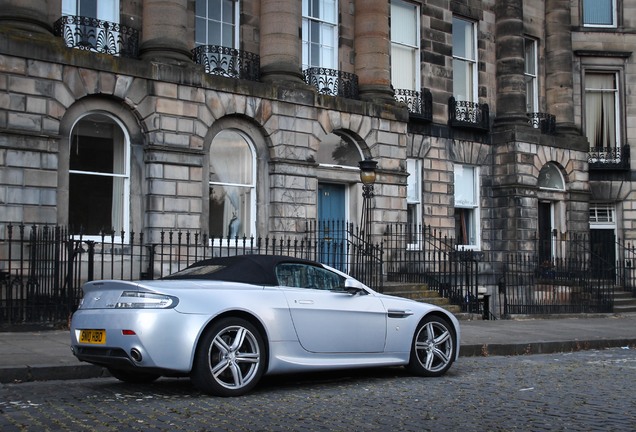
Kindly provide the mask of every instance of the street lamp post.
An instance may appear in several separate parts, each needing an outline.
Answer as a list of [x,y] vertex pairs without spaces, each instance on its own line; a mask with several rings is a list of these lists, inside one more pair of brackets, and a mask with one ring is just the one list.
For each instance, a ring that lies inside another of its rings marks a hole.
[[366,160],[359,161],[360,175],[363,191],[363,205],[360,229],[362,230],[361,236],[368,247],[371,243],[371,209],[370,202],[374,195],[374,185],[376,178],[376,171],[377,161],[370,159],[364,159]]

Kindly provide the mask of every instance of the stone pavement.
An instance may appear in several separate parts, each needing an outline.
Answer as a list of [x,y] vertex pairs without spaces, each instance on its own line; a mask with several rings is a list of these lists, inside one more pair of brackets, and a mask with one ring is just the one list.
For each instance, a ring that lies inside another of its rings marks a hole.
[[[461,356],[500,356],[563,352],[614,347],[623,347],[636,350],[636,314],[600,315],[579,315],[558,318],[485,321],[480,320],[460,321],[461,329]],[[10,332],[0,332],[0,383],[27,381],[91,378],[109,375],[103,368],[80,362],[73,356],[69,348],[70,338],[68,330],[44,330],[40,331]]]

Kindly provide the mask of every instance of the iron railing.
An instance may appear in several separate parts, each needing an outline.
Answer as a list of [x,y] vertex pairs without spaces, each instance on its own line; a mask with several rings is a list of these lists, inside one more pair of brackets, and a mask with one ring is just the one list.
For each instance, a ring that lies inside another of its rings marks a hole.
[[539,259],[537,255],[521,254],[509,254],[504,264],[504,276],[500,279],[499,290],[500,313],[503,318],[515,314],[555,314],[612,312],[613,308],[616,270],[612,267],[603,268],[603,273],[591,278],[590,261],[588,257],[574,256],[567,258],[555,258],[547,261]]
[[463,312],[478,313],[483,313],[482,304],[479,297],[479,271],[478,266],[479,254],[470,250],[466,250],[451,238],[427,226],[406,224],[390,224],[386,226],[384,237],[384,250],[387,281],[425,284],[432,290],[436,291],[443,297],[448,298],[451,304],[459,305]]
[[432,121],[433,116],[432,97],[432,92],[428,89],[423,89],[420,91],[405,89],[395,89],[395,100],[406,104],[411,116],[415,118],[428,121]]
[[621,147],[595,147],[591,148],[588,154],[588,160],[589,170],[593,170],[597,171],[602,170],[618,170],[622,171],[630,169],[630,149],[629,144]]
[[553,135],[556,133],[556,117],[551,114],[539,112],[535,112],[531,113],[527,113],[528,119],[528,124],[534,128],[539,129],[542,134]]
[[318,93],[333,96],[338,96],[353,99],[357,99],[359,94],[358,81],[357,75],[339,70],[317,67],[313,67],[303,71],[304,79],[307,84],[316,88]]
[[636,270],[633,265],[636,254],[636,247],[621,240],[610,240],[608,245],[591,244],[590,236],[586,234],[571,234],[561,239],[555,232],[551,238],[537,243],[538,254],[510,254],[505,258],[503,275],[499,281],[499,295],[501,315],[522,314],[591,313],[613,311],[615,291],[621,289],[630,291],[636,295]]
[[244,79],[254,81],[259,81],[260,77],[260,57],[256,54],[249,52],[227,47],[215,45],[203,45],[192,49],[193,59],[195,63],[203,65],[206,73],[216,75],[237,79]]
[[449,125],[452,127],[459,127],[475,129],[483,131],[487,131],[490,129],[489,108],[488,104],[482,104],[474,102],[464,101],[458,101],[453,97],[449,97],[449,104],[448,112],[449,116]]
[[66,45],[68,47],[125,57],[134,58],[138,57],[139,37],[139,31],[122,24],[105,21],[94,18],[81,16],[63,16],[54,23],[54,34],[59,37],[63,37]]
[[359,230],[350,223],[309,223],[304,234],[298,236],[213,238],[199,232],[181,231],[160,232],[157,241],[147,241],[142,234],[110,233],[95,237],[74,236],[66,227],[9,225],[4,236],[0,241],[0,325],[65,322],[78,305],[81,295],[81,286],[84,282],[99,279],[135,280],[160,278],[180,270],[199,260],[211,257],[249,254],[288,255],[323,262],[347,273],[376,290],[382,291],[382,245],[362,242]]

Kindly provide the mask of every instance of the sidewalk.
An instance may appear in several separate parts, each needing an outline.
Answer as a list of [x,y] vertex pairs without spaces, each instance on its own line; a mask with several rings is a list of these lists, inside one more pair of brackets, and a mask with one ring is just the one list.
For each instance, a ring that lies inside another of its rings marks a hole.
[[[517,355],[562,352],[590,349],[598,349],[614,347],[628,347],[636,350],[636,314],[621,315],[579,316],[572,318],[485,321],[479,320],[459,322],[462,330],[460,356],[499,355]],[[80,362],[72,355],[69,347],[70,337],[68,331],[51,330],[30,332],[0,332],[0,383],[7,383],[25,381],[76,379],[109,376],[103,368]]]

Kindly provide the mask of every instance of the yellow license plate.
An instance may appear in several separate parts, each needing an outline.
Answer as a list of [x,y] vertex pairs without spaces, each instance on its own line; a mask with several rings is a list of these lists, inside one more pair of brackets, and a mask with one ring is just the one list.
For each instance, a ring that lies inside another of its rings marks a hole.
[[97,344],[106,344],[106,330],[100,330],[88,329],[86,330],[80,330],[80,336],[79,341],[80,343]]

